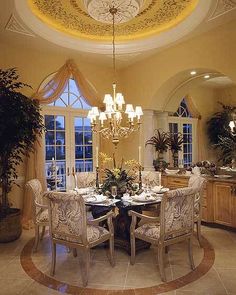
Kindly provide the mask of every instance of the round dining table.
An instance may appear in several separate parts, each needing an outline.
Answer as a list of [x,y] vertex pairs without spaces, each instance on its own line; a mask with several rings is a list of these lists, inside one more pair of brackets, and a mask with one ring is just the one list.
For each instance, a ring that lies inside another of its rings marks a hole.
[[[115,202],[109,205],[104,206],[101,204],[95,204],[87,203],[85,204],[91,206],[91,209],[93,218],[97,218],[105,214],[111,210],[115,210],[116,214],[115,218],[113,219],[114,229],[114,233],[115,247],[125,250],[130,256],[131,250],[130,237],[130,233],[131,217],[127,214],[131,210],[141,213],[145,210],[150,210],[150,205],[151,207],[158,206],[161,202],[161,195],[155,201],[147,202],[138,202],[126,201],[121,199],[119,200],[115,200]],[[149,248],[150,247],[150,243],[137,239],[136,240],[136,251]],[[106,224],[101,224],[101,226],[106,226]],[[137,224],[140,220],[138,219]]]

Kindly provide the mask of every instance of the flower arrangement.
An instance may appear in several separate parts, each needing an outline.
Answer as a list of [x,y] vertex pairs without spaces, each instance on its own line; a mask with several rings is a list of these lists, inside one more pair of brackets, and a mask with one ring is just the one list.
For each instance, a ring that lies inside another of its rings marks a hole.
[[[111,192],[111,187],[116,185],[117,189],[117,193],[119,197],[120,196],[127,191],[133,191],[135,188],[134,182],[137,177],[137,173],[140,167],[140,165],[137,161],[133,160],[124,161],[124,159],[122,158],[119,165],[117,165],[114,153],[112,158],[108,156],[104,153],[100,153],[100,172],[104,175],[102,176],[103,184],[101,189],[103,193]],[[113,162],[113,167],[110,166]]]

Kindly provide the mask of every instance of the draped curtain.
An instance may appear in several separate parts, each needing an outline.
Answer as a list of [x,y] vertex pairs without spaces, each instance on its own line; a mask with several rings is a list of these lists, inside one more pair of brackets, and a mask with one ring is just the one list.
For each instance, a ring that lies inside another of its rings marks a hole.
[[191,96],[188,95],[185,97],[185,101],[189,111],[191,114],[193,118],[197,118],[198,119],[197,124],[197,133],[198,151],[198,160],[204,160],[205,158],[205,156],[203,146],[203,129],[201,115],[194,104],[193,100],[192,100]]
[[[46,85],[45,87],[41,89],[39,88],[37,92],[32,95],[32,99],[36,99],[42,104],[49,104],[53,102],[58,99],[63,92],[70,78],[74,79],[79,90],[81,94],[91,106],[98,106],[98,108],[102,108],[102,104],[99,99],[95,90],[84,77],[77,67],[73,60],[68,60],[56,73]],[[34,146],[34,150],[27,159],[26,164],[26,182],[31,179],[36,178],[40,180],[42,184],[43,190],[46,190],[45,165],[45,157],[44,140],[44,136],[41,138],[39,137]],[[33,226],[32,219],[32,193],[25,188],[23,204],[22,220],[23,228],[28,229]]]

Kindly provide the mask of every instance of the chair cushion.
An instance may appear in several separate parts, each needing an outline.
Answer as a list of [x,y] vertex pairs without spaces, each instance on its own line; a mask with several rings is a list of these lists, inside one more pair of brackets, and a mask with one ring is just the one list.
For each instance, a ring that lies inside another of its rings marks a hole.
[[[89,243],[95,242],[96,241],[103,237],[105,235],[109,234],[109,231],[104,228],[99,226],[87,225],[87,238]],[[53,234],[54,238],[63,240],[71,242],[80,243],[82,242],[80,237],[76,238],[74,237],[70,237],[63,234],[55,233]]]
[[157,223],[147,223],[139,227],[135,230],[135,233],[145,236],[149,238],[155,239],[159,239],[160,235],[160,225]]
[[45,210],[40,210],[37,215],[36,218],[36,222],[49,222],[48,211],[48,209],[43,209]]
[[93,242],[99,239],[103,236],[110,233],[109,232],[109,231],[102,227],[98,226],[88,225],[87,228],[87,236],[88,242]]

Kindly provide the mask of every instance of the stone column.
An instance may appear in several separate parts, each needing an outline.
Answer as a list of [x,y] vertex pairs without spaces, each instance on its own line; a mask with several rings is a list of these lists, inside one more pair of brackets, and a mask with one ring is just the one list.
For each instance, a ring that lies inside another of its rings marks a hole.
[[155,111],[153,110],[143,110],[142,123],[140,133],[140,145],[142,149],[142,165],[144,168],[144,170],[150,171],[154,171],[153,162],[153,161],[155,157],[155,148],[150,145],[145,146],[146,141],[150,139],[154,134],[154,130],[156,125]]

